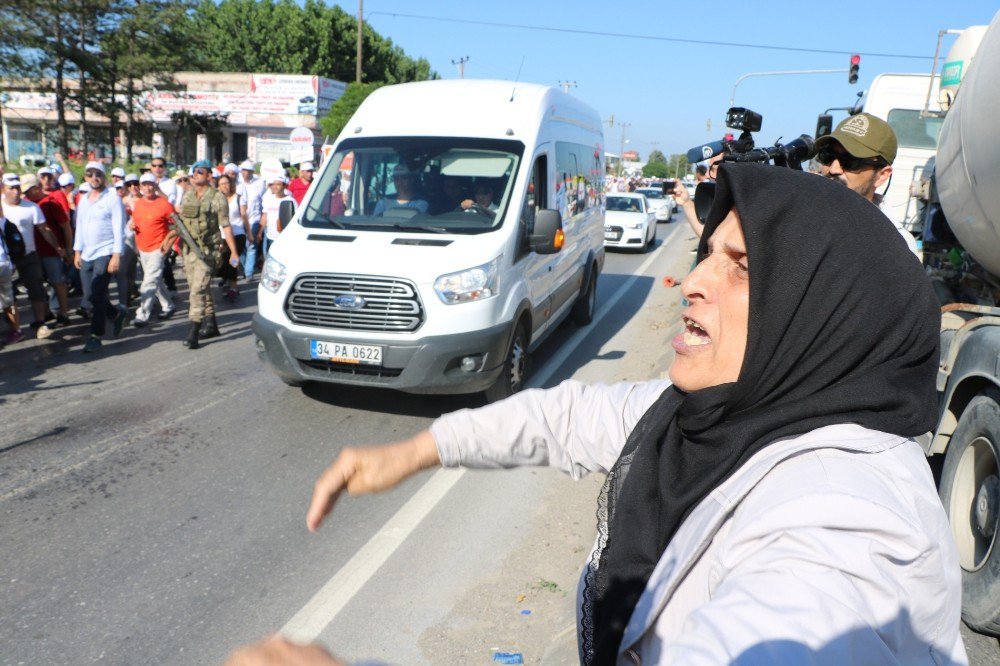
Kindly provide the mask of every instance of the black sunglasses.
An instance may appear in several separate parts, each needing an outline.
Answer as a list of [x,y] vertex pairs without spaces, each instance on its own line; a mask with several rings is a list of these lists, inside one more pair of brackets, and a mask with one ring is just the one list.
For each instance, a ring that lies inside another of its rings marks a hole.
[[164,163],[153,163],[152,162],[151,167],[159,168],[162,168],[166,166]]
[[106,175],[102,172],[97,170],[87,170],[85,173],[86,177],[95,177],[99,176],[103,178]]
[[209,173],[208,169],[201,168],[197,168],[193,170],[193,173],[201,175],[204,175]]
[[877,169],[882,167],[887,164],[884,159],[880,157],[868,158],[858,158],[845,151],[839,152],[828,146],[820,149],[817,153],[816,160],[824,166],[830,166],[834,160],[838,161],[842,169],[849,172],[858,172],[870,167]]

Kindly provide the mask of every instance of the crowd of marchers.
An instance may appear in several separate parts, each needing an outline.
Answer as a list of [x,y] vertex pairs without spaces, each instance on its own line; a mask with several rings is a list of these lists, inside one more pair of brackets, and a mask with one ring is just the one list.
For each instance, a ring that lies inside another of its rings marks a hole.
[[[107,333],[119,337],[129,325],[138,329],[174,316],[179,298],[175,269],[182,266],[188,279],[191,322],[196,309],[210,313],[196,320],[201,340],[218,334],[211,286],[194,295],[189,256],[207,260],[208,278],[217,284],[222,299],[233,304],[240,302],[240,284],[250,285],[270,245],[281,231],[278,211],[282,201],[300,202],[313,178],[314,167],[310,162],[300,163],[297,176],[290,180],[285,172],[261,176],[253,161],[213,165],[203,160],[169,175],[164,158],[154,158],[135,174],[96,160],[87,163],[79,184],[62,156],[56,153],[54,163],[29,173],[0,172],[2,179],[0,222],[0,349],[30,337],[46,340],[58,329],[77,330],[72,324],[88,324],[80,342],[84,352],[98,352]],[[198,227],[209,214],[213,223]]]

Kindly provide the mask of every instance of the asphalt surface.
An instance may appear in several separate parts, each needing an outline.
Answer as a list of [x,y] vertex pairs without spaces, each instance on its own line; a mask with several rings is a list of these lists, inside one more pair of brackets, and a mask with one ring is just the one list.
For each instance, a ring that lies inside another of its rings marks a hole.
[[[182,318],[127,332],[94,356],[81,354],[83,323],[57,331],[50,340],[23,342],[0,351],[0,609],[0,664],[220,664],[233,648],[286,626],[312,603],[327,604],[314,636],[346,658],[402,663],[489,663],[495,651],[522,652],[527,663],[570,663],[575,659],[574,585],[594,533],[593,508],[600,478],[575,482],[546,469],[440,477],[424,473],[389,493],[341,502],[325,529],[310,535],[304,528],[305,512],[315,478],[345,445],[394,441],[418,431],[442,413],[482,403],[478,397],[424,397],[366,389],[329,386],[286,387],[257,361],[249,328],[253,298],[246,292],[238,305],[220,307],[221,336],[194,353],[180,346],[186,329]],[[669,337],[677,324],[679,289],[663,287],[663,276],[684,277],[694,240],[679,220],[659,226],[660,246],[653,255],[609,254],[598,295],[599,320],[585,330],[565,324],[535,355],[536,382],[550,386],[568,377],[607,382],[661,376],[670,360]],[[316,594],[345,568],[356,573],[357,589],[335,609]],[[401,509],[427,503],[421,499],[434,484],[447,488],[409,532],[394,532]],[[972,664],[1000,664],[996,640],[966,633]]]

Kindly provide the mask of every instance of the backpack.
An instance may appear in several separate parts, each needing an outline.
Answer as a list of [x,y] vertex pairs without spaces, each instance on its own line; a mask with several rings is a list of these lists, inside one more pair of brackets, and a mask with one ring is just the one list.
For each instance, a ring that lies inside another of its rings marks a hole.
[[18,262],[26,256],[26,246],[19,227],[11,221],[4,218],[0,218],[4,220],[3,233],[3,241],[8,254],[13,262]]

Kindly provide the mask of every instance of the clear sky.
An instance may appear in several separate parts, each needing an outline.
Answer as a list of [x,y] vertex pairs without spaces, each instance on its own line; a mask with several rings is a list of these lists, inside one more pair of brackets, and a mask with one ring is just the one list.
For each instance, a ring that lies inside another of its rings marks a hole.
[[[654,147],[669,155],[723,136],[724,117],[735,80],[748,72],[812,69],[847,69],[851,52],[862,54],[858,85],[848,85],[846,73],[750,78],[739,84],[734,102],[763,114],[763,130],[756,136],[759,145],[815,132],[816,115],[829,107],[850,106],[875,75],[888,72],[930,72],[938,31],[989,23],[1000,7],[1000,2],[985,0],[884,0],[825,2],[790,0],[731,3],[648,1],[617,2],[526,0],[364,0],[366,19],[381,34],[390,38],[413,57],[425,57],[443,79],[460,76],[452,61],[467,57],[465,77],[513,80],[519,73],[522,81],[555,85],[564,80],[577,83],[570,92],[595,107],[603,117],[631,123],[625,130],[626,149],[638,149],[643,160]],[[642,36],[828,50],[836,53],[816,53],[683,43],[646,39]],[[408,17],[403,14],[586,32],[590,34],[440,21]],[[618,153],[621,142],[621,129],[604,126],[607,151]],[[357,14],[357,2],[337,2],[351,14]],[[942,58],[954,38],[945,37]],[[917,55],[924,58],[906,58],[875,54]]]

